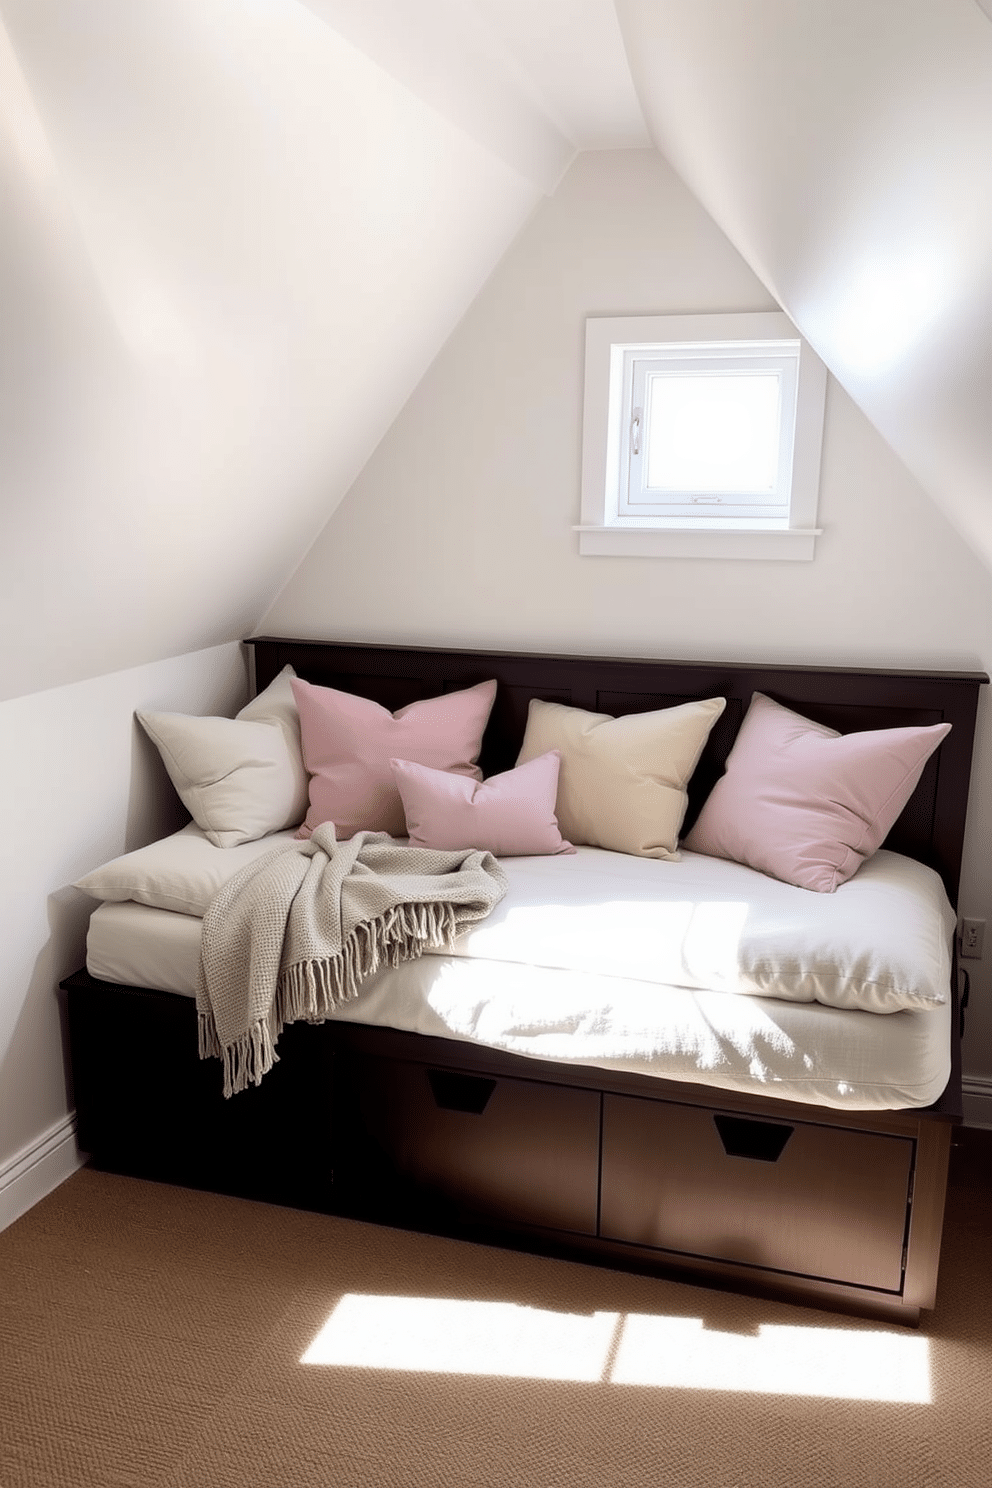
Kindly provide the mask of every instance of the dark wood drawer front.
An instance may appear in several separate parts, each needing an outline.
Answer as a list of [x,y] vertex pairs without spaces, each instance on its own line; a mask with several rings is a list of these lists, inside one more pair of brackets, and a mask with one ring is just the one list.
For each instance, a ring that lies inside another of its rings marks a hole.
[[761,1121],[704,1108],[607,1094],[604,1098],[603,1172],[600,1234],[603,1238],[898,1292],[901,1286],[902,1258],[913,1150],[911,1139],[800,1123]]
[[499,1078],[384,1059],[364,1061],[360,1089],[363,1126],[397,1171],[449,1199],[468,1214],[594,1235],[596,1231],[600,1098],[598,1092],[551,1086],[538,1082]]

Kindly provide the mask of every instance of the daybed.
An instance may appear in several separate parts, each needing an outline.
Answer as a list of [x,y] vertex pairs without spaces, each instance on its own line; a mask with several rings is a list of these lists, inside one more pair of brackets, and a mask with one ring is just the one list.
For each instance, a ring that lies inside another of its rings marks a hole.
[[[934,1302],[950,1135],[961,1118],[957,978],[951,958],[976,709],[983,674],[676,663],[335,644],[262,638],[250,641],[259,693],[288,665],[309,682],[374,700],[390,710],[494,678],[498,687],[479,762],[486,778],[515,765],[532,697],[619,717],[716,697],[727,699],[689,784],[688,831],[722,771],[754,692],[841,733],[950,723],[882,850],[833,897],[790,887],[784,892],[877,916],[879,944],[904,932],[886,926],[884,906],[907,886],[941,932],[930,940],[944,982],[937,1005],[882,1012],[722,989],[720,983],[654,986],[643,953],[616,936],[618,969],[608,1020],[596,1010],[610,971],[595,940],[575,937],[573,965],[554,962],[539,981],[508,952],[429,956],[383,975],[326,1022],[286,1026],[278,1040],[279,1061],[258,1084],[225,1101],[218,1061],[198,1059],[195,986],[200,920],[128,900],[103,905],[92,918],[87,968],[65,981],[80,1146],[107,1169],[285,1203],[599,1259],[611,1265],[683,1272],[701,1279],[911,1323]],[[667,884],[665,915],[688,899],[716,942],[727,923],[777,916],[782,886],[740,865],[685,852],[678,864],[583,848],[573,857],[506,859],[512,885],[502,915],[532,926],[541,895],[556,896],[555,864],[569,864],[570,888],[549,908],[577,927],[607,899],[614,935],[626,909],[643,930],[652,883]],[[660,1055],[636,1036],[648,1009],[670,1020]],[[568,987],[582,983],[590,994],[569,1038]],[[913,911],[902,923],[907,941],[917,934]]]

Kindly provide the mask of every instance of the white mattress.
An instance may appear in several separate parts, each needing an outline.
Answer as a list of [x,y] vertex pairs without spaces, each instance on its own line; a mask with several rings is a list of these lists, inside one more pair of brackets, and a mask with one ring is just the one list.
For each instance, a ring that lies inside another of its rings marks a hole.
[[[368,980],[358,998],[336,1010],[335,1018],[493,1046],[526,1057],[599,1066],[853,1111],[927,1106],[941,1094],[950,1073],[949,945],[954,918],[930,871],[885,852],[864,866],[847,895],[811,895],[726,863],[686,853],[680,865],[583,850],[574,858],[507,860],[512,890],[493,916],[458,942],[459,955],[429,955]],[[130,902],[102,904],[92,916],[86,961],[92,976],[194,996],[199,962],[200,919]],[[888,936],[892,958],[899,960],[909,939],[909,972],[896,967],[917,1005],[884,1014],[845,1005],[847,983],[837,984],[836,965],[849,963],[875,1000],[882,983],[877,960]],[[795,904],[810,918],[811,929],[792,979],[792,1000],[766,994],[768,945],[792,943]],[[678,965],[658,952],[661,923],[682,923]],[[851,923],[868,932],[868,950],[844,939]],[[831,949],[830,976],[823,975],[825,944]],[[812,999],[823,993],[843,1005],[826,1006]],[[747,902],[746,935],[739,910]],[[643,949],[656,925],[653,949]],[[882,923],[887,904],[895,917]],[[664,886],[664,903],[652,898]]]

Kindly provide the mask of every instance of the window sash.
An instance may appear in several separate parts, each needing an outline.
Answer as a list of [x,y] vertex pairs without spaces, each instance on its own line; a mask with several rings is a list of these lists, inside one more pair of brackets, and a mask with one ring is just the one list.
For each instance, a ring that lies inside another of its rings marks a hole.
[[[777,525],[789,521],[798,376],[799,342],[629,346],[623,354],[620,472],[617,518],[676,517],[717,522],[734,519],[764,519]],[[774,451],[769,452],[774,475],[764,486],[726,484],[715,487],[702,470],[697,481],[667,488],[648,484],[653,428],[651,394],[666,378],[683,378],[690,387],[693,380],[760,377],[774,377],[778,390]]]

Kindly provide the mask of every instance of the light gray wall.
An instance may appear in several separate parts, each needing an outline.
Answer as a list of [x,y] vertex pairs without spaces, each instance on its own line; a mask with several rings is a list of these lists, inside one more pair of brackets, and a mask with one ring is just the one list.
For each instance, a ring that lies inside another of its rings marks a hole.
[[0,703],[0,810],[4,849],[0,865],[0,1225],[5,1217],[4,1177],[20,1156],[70,1111],[57,982],[85,962],[85,930],[93,901],[70,887],[74,879],[101,863],[176,829],[187,819],[156,753],[132,716],[137,708],[226,715],[237,710],[247,695],[247,672],[240,646],[232,643]]
[[[264,631],[289,635],[636,655],[878,665],[988,668],[992,661],[992,592],[988,573],[836,382],[828,388],[820,509],[823,531],[813,563],[580,558],[571,525],[579,518],[583,321],[588,314],[761,310],[774,304],[745,264],[663,160],[652,151],[582,155],[509,252],[261,625]],[[983,706],[961,906],[968,915],[988,914],[992,886],[985,846],[992,831],[992,742]],[[979,965],[966,1050],[968,1073],[992,1082],[992,1001],[984,962]]]

